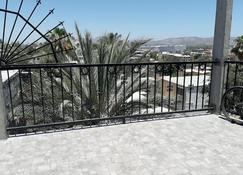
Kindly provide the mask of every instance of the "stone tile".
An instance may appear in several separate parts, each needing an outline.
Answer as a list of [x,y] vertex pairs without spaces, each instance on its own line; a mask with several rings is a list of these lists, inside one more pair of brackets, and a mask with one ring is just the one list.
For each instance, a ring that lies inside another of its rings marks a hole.
[[180,175],[201,174],[206,175],[223,174],[242,174],[243,170],[243,142],[242,140],[243,130],[242,126],[232,124],[214,115],[194,117],[138,123],[99,128],[88,129],[38,135],[24,137],[12,138],[4,141],[0,141],[0,148],[1,152],[0,161],[0,175],[33,175],[37,174],[60,175],[125,175],[161,175],[165,174]]

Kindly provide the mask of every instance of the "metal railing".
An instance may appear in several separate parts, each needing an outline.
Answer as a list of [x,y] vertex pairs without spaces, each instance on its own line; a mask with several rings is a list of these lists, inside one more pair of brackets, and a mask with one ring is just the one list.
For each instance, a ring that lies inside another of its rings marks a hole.
[[242,86],[243,84],[243,62],[239,61],[226,61],[225,63],[226,77],[225,84],[225,88],[226,90],[234,86]]
[[4,71],[8,78],[4,83],[4,87],[6,106],[8,113],[8,122],[7,131],[12,135],[43,132],[51,130],[82,128],[113,124],[135,122],[133,121],[162,117],[162,114],[168,114],[211,110],[210,103],[210,93],[211,75],[213,62],[167,62],[163,63],[145,63],[111,64],[100,64],[88,65],[66,64],[28,65],[20,65],[6,66],[1,68],[2,74]]

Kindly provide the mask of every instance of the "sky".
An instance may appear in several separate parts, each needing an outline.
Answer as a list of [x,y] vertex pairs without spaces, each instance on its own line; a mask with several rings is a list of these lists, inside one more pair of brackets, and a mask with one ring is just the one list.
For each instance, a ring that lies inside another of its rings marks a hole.
[[[32,19],[33,23],[35,23],[48,13],[49,9],[55,8],[55,13],[45,22],[41,25],[40,29],[45,31],[55,25],[60,21],[65,21],[65,26],[70,33],[75,33],[74,24],[76,22],[82,32],[89,31],[95,37],[96,37],[108,32],[117,32],[123,35],[126,35],[130,33],[130,37],[136,39],[142,38],[161,39],[172,37],[196,36],[201,37],[213,37],[214,32],[216,5],[216,0],[42,0],[42,5],[36,10],[38,11]],[[234,0],[234,5],[232,27],[232,36],[236,36],[243,35],[243,0]],[[36,0],[24,0],[23,14],[26,16],[33,7]],[[9,8],[16,8],[16,6],[20,0],[9,0],[11,4]],[[1,2],[1,7],[4,5]]]

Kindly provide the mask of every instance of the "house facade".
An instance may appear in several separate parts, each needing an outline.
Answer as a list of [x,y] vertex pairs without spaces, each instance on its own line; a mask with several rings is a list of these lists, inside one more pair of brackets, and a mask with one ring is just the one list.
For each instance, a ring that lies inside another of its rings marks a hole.
[[[175,108],[179,110],[195,109],[208,106],[208,104],[209,96],[207,92],[210,80],[210,76],[199,75],[201,76],[197,77],[199,76],[185,76],[174,77],[167,76],[163,77],[163,92],[164,100],[165,98],[168,106],[169,104],[169,99],[172,109]],[[176,102],[177,99],[177,104]]]

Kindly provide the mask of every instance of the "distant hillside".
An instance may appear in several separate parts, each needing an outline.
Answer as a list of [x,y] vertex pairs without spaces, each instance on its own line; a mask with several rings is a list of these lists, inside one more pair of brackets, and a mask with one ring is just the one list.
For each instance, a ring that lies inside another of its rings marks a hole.
[[[194,37],[180,37],[178,38],[169,38],[161,40],[153,40],[148,43],[148,45],[185,45],[189,47],[192,46],[208,46],[213,45],[213,39],[212,37],[208,38]],[[232,38],[231,41],[231,45],[232,45],[235,38]]]

